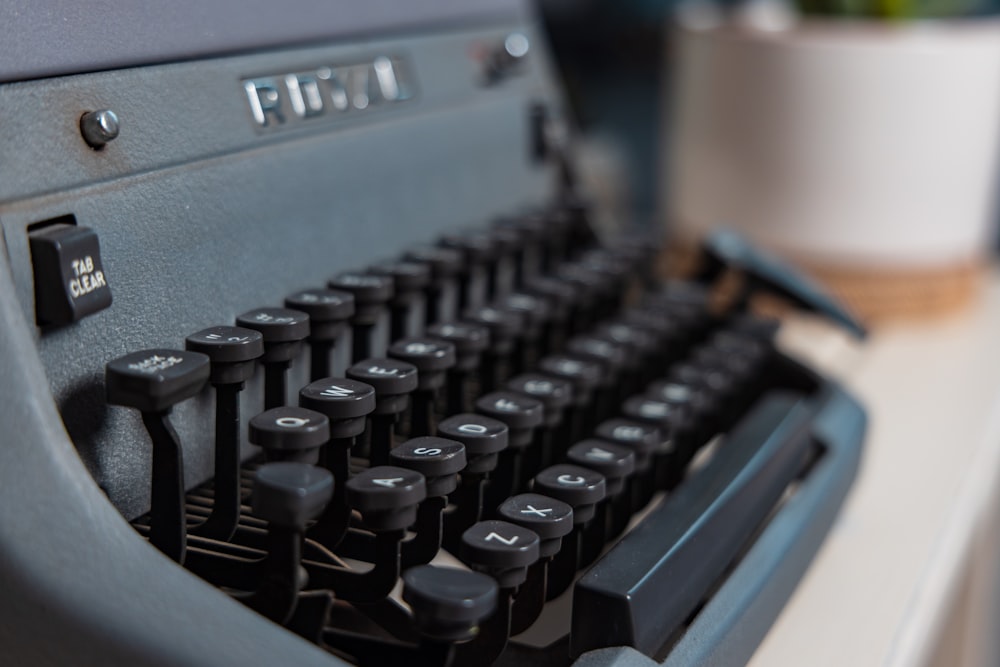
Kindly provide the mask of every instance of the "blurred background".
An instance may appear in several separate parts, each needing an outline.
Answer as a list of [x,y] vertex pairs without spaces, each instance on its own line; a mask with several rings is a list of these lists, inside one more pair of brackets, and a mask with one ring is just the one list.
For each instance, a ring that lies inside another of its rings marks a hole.
[[964,309],[981,285],[985,262],[997,246],[1000,132],[1000,0],[749,0],[742,2],[628,0],[543,0],[539,5],[577,121],[586,139],[581,157],[592,190],[606,205],[606,219],[664,227],[677,246],[689,246],[716,225],[734,227],[825,280],[869,320],[932,316]]

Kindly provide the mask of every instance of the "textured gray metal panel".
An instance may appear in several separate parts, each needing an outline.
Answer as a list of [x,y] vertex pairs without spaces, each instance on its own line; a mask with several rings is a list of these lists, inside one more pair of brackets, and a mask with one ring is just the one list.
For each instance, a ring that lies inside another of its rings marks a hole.
[[[84,146],[71,127],[44,122],[35,126],[35,142],[21,135],[31,125],[23,120],[3,123],[3,142],[17,162],[1,157],[6,203],[0,205],[0,218],[9,248],[16,292],[26,319],[34,318],[32,271],[26,226],[68,213],[100,235],[106,273],[115,300],[111,308],[68,327],[34,334],[54,395],[85,464],[116,505],[130,518],[146,511],[148,494],[149,442],[134,411],[104,406],[103,365],[115,356],[152,346],[183,347],[184,336],[207,326],[230,323],[240,312],[279,301],[298,288],[323,285],[332,274],[396,255],[407,245],[431,241],[444,230],[486,223],[494,216],[548,200],[553,175],[529,159],[528,101],[551,96],[554,86],[537,56],[528,71],[494,88],[483,87],[467,51],[476,44],[497,44],[512,26],[504,27],[460,33],[197,62],[7,85],[0,96],[0,112],[6,120],[34,104],[41,119],[52,120],[79,95],[101,93],[123,105],[122,122],[135,128],[98,153]],[[420,85],[420,98],[381,112],[264,133],[255,132],[239,77],[291,71],[299,67],[380,54],[401,52],[410,58]],[[184,443],[187,483],[195,484],[211,476],[211,431],[197,425],[212,423],[212,394],[209,388],[198,399],[177,406],[175,423]],[[170,103],[186,82],[196,94],[196,112]],[[244,395],[244,416],[260,410],[260,393],[253,384]],[[306,384],[301,373],[289,385]],[[58,193],[32,196],[59,187]]]
[[3,50],[0,60],[0,82],[12,81],[183,60],[277,46],[298,45],[361,34],[411,31],[445,22],[460,25],[504,17],[511,21],[522,17],[519,0],[422,0],[418,2],[400,2],[392,0],[284,0],[278,3],[265,0],[179,0],[133,3],[110,0],[10,0],[0,5],[0,44]]

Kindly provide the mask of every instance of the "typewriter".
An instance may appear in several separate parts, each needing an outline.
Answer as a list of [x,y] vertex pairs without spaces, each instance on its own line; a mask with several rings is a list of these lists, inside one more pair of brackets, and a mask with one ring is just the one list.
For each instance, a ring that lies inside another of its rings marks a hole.
[[401,660],[423,665],[728,665],[746,662],[808,565],[855,476],[865,427],[864,411],[843,389],[784,354],[774,345],[778,322],[750,311],[751,297],[766,291],[861,334],[848,314],[809,282],[733,235],[719,233],[704,242],[699,270],[683,280],[660,278],[659,242],[647,232],[599,230],[574,168],[572,130],[539,26],[529,8],[513,0],[407,3],[198,4],[187,0],[141,14],[100,1],[69,9],[45,2],[7,9],[0,74],[0,223],[2,227],[0,383],[0,663],[7,665],[379,665]]

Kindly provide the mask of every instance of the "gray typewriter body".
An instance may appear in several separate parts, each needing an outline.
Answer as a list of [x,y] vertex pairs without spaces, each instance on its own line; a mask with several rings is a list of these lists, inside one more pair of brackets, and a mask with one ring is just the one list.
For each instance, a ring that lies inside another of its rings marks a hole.
[[[286,3],[180,2],[141,12],[96,1],[68,9],[59,3],[15,3],[5,9],[0,72],[0,277],[0,378],[0,665],[332,665],[338,659],[264,619],[162,556],[128,524],[149,509],[150,454],[139,417],[104,404],[103,364],[134,349],[178,346],[187,334],[325,280],[339,270],[360,268],[439,235],[549,201],[559,178],[556,169],[533,154],[530,106],[543,103],[559,119],[565,106],[535,17],[522,5],[504,0],[425,3],[418,8],[383,3]],[[664,659],[668,665],[732,664],[747,659],[796,583],[830,524],[856,469],[864,415],[848,396],[832,385],[812,430],[829,452],[760,534]],[[68,325],[36,324],[35,272],[28,233],[54,221],[69,222],[97,233],[112,305]],[[173,421],[185,446],[185,478],[192,487],[212,476],[210,395],[206,392],[174,410]],[[99,151],[81,138],[79,117],[94,109],[112,109],[121,121],[120,135]],[[487,61],[512,33],[528,38],[530,52],[508,70],[490,74]],[[586,653],[579,665],[652,664],[651,659],[626,646]],[[243,407],[245,416],[261,410],[253,380]],[[324,94],[322,103],[310,98],[311,85]]]

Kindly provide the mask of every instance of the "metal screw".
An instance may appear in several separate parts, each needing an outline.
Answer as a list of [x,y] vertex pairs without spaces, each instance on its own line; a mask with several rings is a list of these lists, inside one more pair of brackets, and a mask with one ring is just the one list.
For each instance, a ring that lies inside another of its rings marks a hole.
[[94,149],[100,149],[119,135],[120,126],[118,117],[113,111],[104,109],[85,113],[80,120],[80,129],[84,140]]

